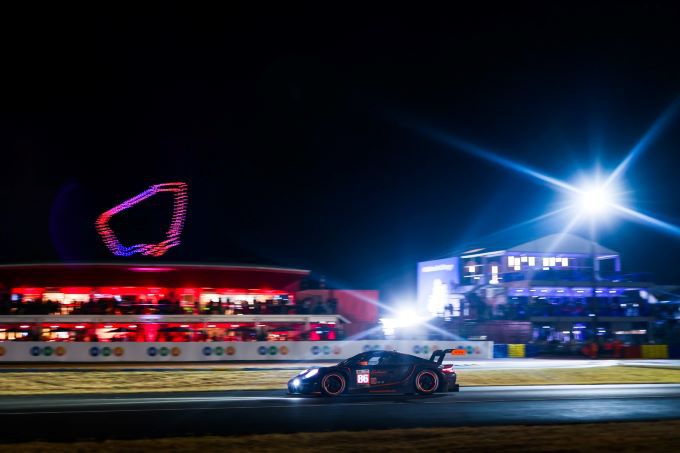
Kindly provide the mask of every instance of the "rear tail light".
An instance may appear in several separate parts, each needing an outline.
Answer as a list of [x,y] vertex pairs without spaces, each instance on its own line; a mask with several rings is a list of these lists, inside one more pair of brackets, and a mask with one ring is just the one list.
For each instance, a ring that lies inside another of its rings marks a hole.
[[441,370],[443,373],[448,374],[454,374],[455,372],[452,364],[448,364],[450,365],[444,365]]

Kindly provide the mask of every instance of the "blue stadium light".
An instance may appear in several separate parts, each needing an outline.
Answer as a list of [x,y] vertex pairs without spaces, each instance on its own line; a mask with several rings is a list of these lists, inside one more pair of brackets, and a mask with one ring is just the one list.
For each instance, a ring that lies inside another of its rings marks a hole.
[[577,201],[581,211],[590,216],[601,216],[611,209],[612,205],[614,202],[614,194],[605,186],[592,186],[581,191],[577,196]]
[[[557,191],[572,197],[571,202],[567,203],[567,209],[578,208],[563,230],[564,235],[583,220],[593,220],[606,214],[615,214],[641,224],[680,237],[680,227],[636,210],[629,206],[624,206],[618,198],[619,193],[615,188],[624,174],[632,165],[670,125],[680,111],[680,98],[678,98],[657,118],[629,151],[624,159],[604,178],[597,178],[596,183],[581,187],[576,186],[548,175],[534,168],[473,144],[451,134],[428,126],[412,122],[404,125],[417,130],[422,134],[437,142],[524,175]],[[565,210],[558,209],[507,228],[503,231],[510,230],[555,216]]]

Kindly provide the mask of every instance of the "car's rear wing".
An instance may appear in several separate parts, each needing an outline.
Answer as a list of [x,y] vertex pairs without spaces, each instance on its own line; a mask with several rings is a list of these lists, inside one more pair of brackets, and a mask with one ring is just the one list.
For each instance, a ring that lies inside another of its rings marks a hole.
[[450,354],[453,350],[454,349],[447,349],[443,350],[437,350],[433,352],[429,360],[437,363],[437,365],[441,365],[443,361],[446,354]]

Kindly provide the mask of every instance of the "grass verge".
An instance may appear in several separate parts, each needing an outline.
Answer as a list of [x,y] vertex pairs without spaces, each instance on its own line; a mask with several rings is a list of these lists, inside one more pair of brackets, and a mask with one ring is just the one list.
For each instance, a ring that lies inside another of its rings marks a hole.
[[[205,391],[284,389],[287,382],[296,372],[289,370],[248,371],[216,369],[193,371],[124,371],[114,372],[104,371],[78,372],[66,371],[44,372],[10,372],[0,373],[0,395],[84,393],[122,393],[147,392]],[[640,368],[627,366],[562,369],[500,370],[469,370],[459,371],[459,383],[463,386],[519,385],[583,384],[665,383],[680,383],[680,370],[672,369]]]
[[226,437],[195,437],[134,440],[109,440],[101,442],[78,442],[65,444],[40,442],[6,445],[12,452],[110,452],[125,451],[129,453],[149,451],[197,452],[214,451],[247,451],[268,452],[293,451],[333,452],[350,451],[372,452],[391,451],[427,452],[440,451],[473,452],[486,451],[523,452],[622,451],[676,451],[680,441],[680,421],[660,421],[654,422],[614,423],[567,425],[473,427],[317,433],[273,434]]

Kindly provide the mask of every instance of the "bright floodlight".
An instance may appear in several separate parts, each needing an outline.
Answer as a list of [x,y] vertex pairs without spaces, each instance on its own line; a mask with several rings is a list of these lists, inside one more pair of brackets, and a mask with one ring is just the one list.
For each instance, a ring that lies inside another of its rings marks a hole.
[[398,328],[411,327],[420,323],[425,319],[419,316],[412,310],[400,310],[396,312],[396,317],[381,318],[383,325],[390,328]]
[[614,203],[614,197],[612,192],[603,186],[594,186],[579,191],[577,203],[579,208],[585,213],[591,215],[601,215],[607,211]]
[[408,309],[401,309],[396,311],[396,317],[391,317],[379,318],[383,326],[383,330],[386,335],[393,335],[396,329],[406,329],[418,326],[426,322],[429,318],[417,314],[414,310]]

